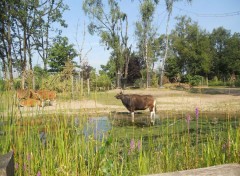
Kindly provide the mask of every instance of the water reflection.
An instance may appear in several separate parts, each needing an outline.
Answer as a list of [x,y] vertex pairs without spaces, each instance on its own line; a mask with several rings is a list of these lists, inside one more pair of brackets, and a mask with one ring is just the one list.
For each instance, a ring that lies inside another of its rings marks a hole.
[[[136,122],[132,123],[130,114],[125,112],[111,112],[108,116],[94,117],[89,117],[87,121],[83,131],[84,135],[87,139],[92,137],[93,139],[102,141],[101,140],[109,135],[108,134],[108,133],[112,128],[114,126],[122,127],[127,126],[133,126],[133,125],[137,127],[148,127],[153,125],[150,123],[150,119],[148,114],[140,112],[136,113],[135,121]],[[155,124],[154,126],[160,125],[160,119],[158,115],[156,115]],[[79,124],[79,120],[77,117],[75,120],[75,125]]]
[[100,141],[104,139],[103,138],[107,136],[108,132],[111,128],[111,124],[107,116],[104,117],[92,117],[88,118],[88,120],[85,127],[84,128],[83,132],[86,138],[90,138],[91,137],[95,139]]
[[[113,126],[134,126],[132,125],[139,127],[148,127],[154,125],[151,122],[150,115],[149,113],[135,112],[134,124],[132,121],[130,113],[126,112],[111,112],[109,116],[109,120],[110,120]],[[154,126],[159,125],[160,125],[160,118],[158,114],[156,114],[155,119],[155,121]]]

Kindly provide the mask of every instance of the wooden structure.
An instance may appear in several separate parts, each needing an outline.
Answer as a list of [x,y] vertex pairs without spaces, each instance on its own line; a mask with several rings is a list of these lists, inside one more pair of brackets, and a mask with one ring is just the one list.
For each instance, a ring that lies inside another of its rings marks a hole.
[[220,165],[203,168],[194,169],[190,170],[179,171],[167,173],[163,173],[159,174],[147,175],[150,176],[240,176],[240,164],[223,164],[225,165]]

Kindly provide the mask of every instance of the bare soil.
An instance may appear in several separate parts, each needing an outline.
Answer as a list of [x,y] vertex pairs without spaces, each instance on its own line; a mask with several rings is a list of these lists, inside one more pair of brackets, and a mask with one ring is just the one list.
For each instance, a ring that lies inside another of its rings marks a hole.
[[[233,112],[240,113],[240,89],[204,89],[196,89],[197,93],[192,93],[188,91],[179,90],[161,89],[144,89],[124,90],[124,94],[150,94],[156,97],[157,103],[157,112],[165,111],[194,112],[196,107],[201,111],[225,113],[228,112]],[[45,106],[43,109],[44,112],[54,112],[63,110],[71,113],[77,110],[80,110],[93,113],[108,113],[112,111],[118,111],[116,112],[124,111],[128,112],[125,107],[121,104],[114,104],[114,101],[113,104],[108,105],[92,100],[85,100],[79,101],[75,100],[67,101],[59,101],[57,100],[53,106]],[[120,92],[120,90],[112,90],[105,93],[113,96],[113,100],[114,100],[114,95]],[[20,110],[23,111],[28,111],[25,107]]]

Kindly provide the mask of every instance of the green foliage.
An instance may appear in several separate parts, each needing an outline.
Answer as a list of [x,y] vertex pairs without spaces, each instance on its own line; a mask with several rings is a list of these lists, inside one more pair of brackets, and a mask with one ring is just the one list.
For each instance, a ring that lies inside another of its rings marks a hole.
[[44,82],[43,80],[47,79],[49,75],[47,71],[43,69],[38,65],[37,64],[34,68],[34,73],[35,85],[35,89],[43,89],[43,82]]
[[[213,114],[200,112],[197,121],[195,117],[194,110],[189,111],[191,118],[186,120],[185,114],[173,111],[170,113],[161,113],[161,121],[156,121],[155,126],[149,126],[146,117],[140,119],[134,125],[130,125],[127,118],[115,118],[112,120],[115,115],[110,116],[109,121],[101,119],[89,118],[89,115],[82,112],[70,115],[68,111],[43,115],[28,113],[24,118],[19,120],[15,115],[11,116],[16,107],[9,106],[8,102],[12,102],[12,94],[6,95],[1,94],[0,98],[5,100],[6,103],[0,102],[0,111],[3,106],[9,107],[6,117],[0,119],[1,126],[1,130],[5,134],[0,136],[0,147],[1,153],[8,153],[9,149],[14,150],[14,162],[15,166],[14,171],[16,175],[46,175],[50,176],[59,175],[111,175],[115,176],[136,175],[143,175],[166,172],[171,172],[189,169],[199,168],[223,164],[240,162],[239,154],[240,150],[240,127],[239,114],[227,112],[222,114],[216,113]],[[106,128],[106,123],[111,123],[110,128]]]
[[72,61],[73,63],[73,58],[77,56],[77,54],[74,48],[74,45],[68,43],[68,39],[69,38],[65,37],[58,36],[54,44],[49,50],[49,67],[50,67],[49,71],[52,72],[58,72],[63,71],[65,64],[68,61]]
[[235,82],[235,86],[238,87],[240,87],[240,77],[238,77]]
[[159,79],[157,74],[155,73],[153,73],[152,76],[151,83],[151,87],[153,87],[157,88],[158,86],[158,79]]
[[189,75],[185,75],[183,76],[181,81],[189,84],[192,86],[196,86],[200,85],[200,84],[202,80],[202,76],[196,75],[192,76],[188,74]]
[[100,73],[100,75],[97,75],[94,70],[93,73],[92,71],[90,75],[91,85],[91,89],[94,90],[107,90],[111,88],[111,80],[107,74],[103,72]]
[[225,84],[224,82],[220,80],[215,76],[212,80],[209,81],[208,85],[211,86],[226,86],[226,82]]
[[88,27],[89,31],[92,35],[96,33],[101,38],[101,42],[104,43],[107,49],[112,49],[111,57],[110,59],[114,64],[115,69],[115,73],[120,72],[122,73],[124,65],[129,64],[124,53],[125,50],[128,49],[128,45],[127,40],[128,40],[127,31],[124,31],[125,27],[122,26],[128,25],[127,15],[121,11],[118,1],[114,0],[107,1],[97,0],[83,0],[83,9],[86,15],[87,14],[91,21]]
[[5,81],[1,79],[0,80],[0,91],[4,91],[5,89]]

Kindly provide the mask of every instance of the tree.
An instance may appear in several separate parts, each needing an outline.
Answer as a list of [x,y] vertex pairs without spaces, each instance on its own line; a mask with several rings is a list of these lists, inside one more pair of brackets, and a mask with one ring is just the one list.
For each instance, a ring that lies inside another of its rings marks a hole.
[[[62,20],[63,6],[62,0],[46,0],[42,1],[28,0],[21,1],[9,0],[4,0],[0,2],[1,11],[0,20],[1,54],[1,58],[3,65],[4,76],[12,82],[13,78],[13,66],[23,75],[28,65],[30,70],[32,69],[32,56],[35,49],[36,49],[40,52],[48,52],[48,47],[45,47],[41,50],[41,46],[46,44],[48,46],[49,36],[42,28],[46,29],[48,33],[52,23],[60,22],[62,24],[65,22]],[[53,8],[47,8],[47,4],[51,4]],[[22,84],[22,88],[24,88],[24,84]],[[44,23],[46,19],[47,23]],[[45,38],[41,38],[42,35]],[[21,82],[24,83],[24,80]]]
[[227,64],[227,59],[224,59],[225,51],[228,39],[229,40],[231,36],[231,35],[230,31],[223,28],[224,27],[220,27],[218,28],[213,30],[210,36],[212,49],[213,57],[213,68],[214,76],[215,74],[218,78],[225,77],[226,77],[227,74],[229,74]]
[[39,55],[42,59],[44,64],[44,69],[47,70],[48,57],[49,53],[48,54],[49,49],[51,46],[50,38],[49,37],[49,33],[54,31],[58,33],[58,35],[61,34],[61,29],[52,27],[54,23],[58,23],[62,27],[67,27],[67,25],[62,15],[67,10],[69,10],[69,7],[63,3],[63,0],[47,0],[43,3],[44,5],[39,5],[39,9],[37,14],[37,18],[39,19],[38,23],[38,27],[35,31],[33,38],[35,45],[36,48]]
[[[96,33],[101,38],[101,42],[105,44],[107,48],[112,50],[112,56],[115,64],[115,68],[116,76],[123,73],[124,64],[126,68],[129,61],[130,48],[132,48],[128,46],[128,34],[127,32],[128,28],[127,15],[121,11],[117,1],[115,0],[111,0],[107,1],[104,5],[102,0],[83,0],[83,8],[84,12],[88,15],[91,20],[91,22],[88,26],[89,31],[92,35]],[[116,81],[116,86],[120,88],[119,80]],[[127,76],[127,69],[125,69],[125,76]],[[124,25],[125,21],[125,26]]]
[[150,83],[150,81],[149,83],[150,77],[149,73],[150,71],[150,66],[154,61],[154,56],[153,51],[151,47],[152,45],[151,40],[152,42],[156,33],[156,29],[154,29],[152,25],[153,17],[155,11],[156,5],[158,2],[159,1],[149,0],[142,0],[144,1],[140,1],[140,10],[141,20],[136,23],[136,29],[135,33],[138,39],[138,47],[140,54],[144,60],[146,68],[147,76],[147,80],[146,84],[148,89]]
[[4,0],[0,2],[1,9],[0,10],[1,14],[0,18],[1,28],[1,58],[3,66],[2,67],[4,73],[4,77],[5,79],[9,79],[13,86],[13,68],[12,49],[12,41],[13,41],[12,37],[11,32],[13,25],[13,6],[14,2],[12,1],[13,0],[9,1]]
[[[160,86],[161,88],[162,84],[164,73],[165,62],[167,58],[168,54],[168,39],[169,41],[168,36],[169,38],[168,33],[169,23],[172,12],[173,3],[178,1],[180,0],[165,0],[166,8],[168,12],[167,24],[166,29],[166,36],[165,41],[166,39],[165,44],[166,44],[165,47],[165,51],[164,58],[161,60],[162,64],[161,73]],[[187,2],[191,3],[192,0],[187,0]]]
[[228,73],[230,76],[230,77],[229,81],[233,83],[232,86],[235,86],[235,80],[238,78],[235,76],[240,74],[240,33],[234,33],[226,42],[226,43],[223,59],[226,64],[225,67],[227,67]]
[[[170,36],[171,38],[171,44],[170,46],[172,50],[173,54],[170,60],[166,62],[167,64],[166,70],[171,77],[175,77],[179,75],[184,75],[188,74],[192,76],[197,75],[205,76],[207,78],[211,68],[212,62],[212,56],[210,50],[210,43],[209,36],[205,31],[201,30],[196,22],[192,22],[191,18],[188,18],[185,16],[181,17],[177,17],[178,22],[176,26],[175,30],[173,30]],[[177,66],[179,69],[170,70]],[[178,70],[181,73],[177,73]]]
[[73,44],[69,44],[68,41],[67,37],[63,37],[59,36],[55,39],[55,42],[51,48],[49,50],[49,64],[50,68],[49,71],[52,72],[58,72],[63,71],[66,61],[70,61],[73,62],[73,58],[77,56],[77,54],[74,48]]

